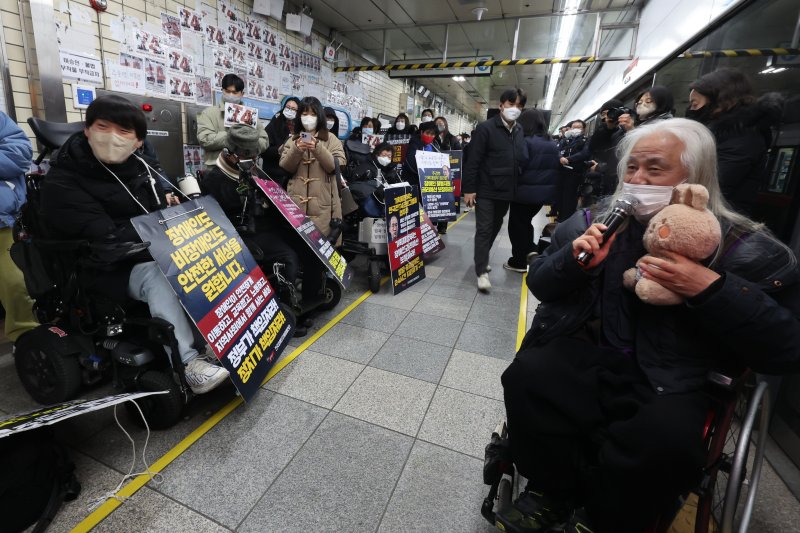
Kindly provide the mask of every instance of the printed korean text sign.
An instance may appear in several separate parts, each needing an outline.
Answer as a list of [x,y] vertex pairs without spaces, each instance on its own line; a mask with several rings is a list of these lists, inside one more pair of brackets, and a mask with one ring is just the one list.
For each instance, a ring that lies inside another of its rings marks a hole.
[[445,245],[435,228],[427,214],[424,210],[420,210],[420,220],[423,245],[423,251],[424,257],[431,257],[445,248]]
[[246,401],[253,397],[272,366],[287,345],[292,335],[292,328],[268,281],[222,210],[213,198],[206,197],[132,219],[134,227],[142,239],[151,243],[149,251],[175,291],[184,307],[222,364],[230,373],[234,384]]
[[418,170],[423,208],[433,222],[451,221],[457,219],[457,208],[455,204],[454,190],[450,168],[450,157],[448,153],[428,152],[420,150],[415,154]]
[[313,221],[304,214],[285,191],[275,182],[254,177],[253,180],[270,201],[278,210],[341,285],[345,289],[349,286],[352,279],[352,270],[344,259],[316,226]]
[[406,183],[394,185],[384,188],[388,249],[393,290],[393,294],[397,294],[425,278],[425,273],[423,257],[423,243],[419,205],[419,201],[411,186]]
[[456,213],[459,213],[461,204],[460,200],[461,196],[461,177],[463,153],[462,149],[445,152],[449,154],[450,173],[454,189],[454,198],[456,206]]

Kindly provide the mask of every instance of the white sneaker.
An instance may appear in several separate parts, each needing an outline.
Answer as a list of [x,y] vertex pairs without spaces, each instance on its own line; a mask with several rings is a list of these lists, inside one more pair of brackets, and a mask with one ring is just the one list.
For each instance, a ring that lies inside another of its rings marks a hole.
[[185,369],[185,375],[187,383],[195,394],[202,394],[214,389],[225,381],[229,376],[229,372],[223,367],[213,365],[199,358],[195,358],[187,363]]
[[491,288],[491,284],[489,280],[488,273],[485,273],[478,276],[477,282],[478,290],[482,292],[488,292]]

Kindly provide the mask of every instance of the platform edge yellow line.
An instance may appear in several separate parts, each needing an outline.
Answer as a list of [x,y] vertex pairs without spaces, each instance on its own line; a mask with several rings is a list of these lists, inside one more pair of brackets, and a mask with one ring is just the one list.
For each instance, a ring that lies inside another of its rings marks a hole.
[[527,277],[527,271],[522,277],[522,284],[521,288],[519,310],[516,345],[516,351],[519,351],[523,339],[527,330],[527,309],[528,293],[526,281]]

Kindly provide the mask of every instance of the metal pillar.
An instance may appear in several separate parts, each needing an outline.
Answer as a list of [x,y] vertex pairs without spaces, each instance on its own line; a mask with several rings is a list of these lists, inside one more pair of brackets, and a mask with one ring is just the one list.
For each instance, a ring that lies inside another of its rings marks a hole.
[[66,108],[63,90],[63,80],[60,63],[59,46],[55,30],[54,5],[52,0],[30,0],[30,4],[37,62],[42,93],[45,120],[59,122],[67,122]]

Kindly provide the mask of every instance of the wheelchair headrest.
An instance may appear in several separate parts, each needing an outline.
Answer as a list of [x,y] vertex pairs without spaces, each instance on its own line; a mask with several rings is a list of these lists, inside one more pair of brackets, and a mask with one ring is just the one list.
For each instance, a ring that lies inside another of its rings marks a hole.
[[27,121],[34,133],[37,139],[42,145],[51,150],[59,148],[70,136],[84,129],[84,122],[62,123],[54,122],[50,122],[33,117],[29,117]]
[[354,139],[350,139],[346,141],[346,147],[348,150],[357,154],[366,155],[371,155],[371,149],[369,145],[361,142],[362,141]]

